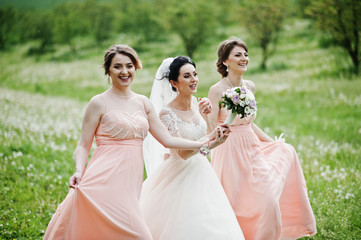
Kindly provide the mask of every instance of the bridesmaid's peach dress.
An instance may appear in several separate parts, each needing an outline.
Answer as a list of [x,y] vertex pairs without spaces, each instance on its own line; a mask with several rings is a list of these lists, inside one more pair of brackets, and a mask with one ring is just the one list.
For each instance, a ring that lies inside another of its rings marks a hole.
[[[100,94],[106,107],[106,113],[101,119],[95,135],[97,147],[86,168],[78,188],[70,190],[66,198],[59,206],[48,226],[44,239],[72,239],[76,240],[123,239],[152,239],[151,235],[140,212],[139,201],[143,178],[143,157],[142,144],[149,127],[147,116],[142,105],[139,100],[139,95],[134,93],[130,96],[124,97],[114,95],[109,92]],[[130,114],[123,111],[125,106],[129,106],[130,100],[134,111]]]
[[[296,152],[291,145],[280,142],[261,142],[254,132],[252,126],[253,119],[241,119],[237,116],[232,122],[230,135],[225,143],[212,150],[211,157],[211,163],[221,182],[238,220],[246,240],[274,240],[283,238],[292,239],[314,235],[316,231],[315,219],[309,202],[305,180]],[[220,109],[217,123],[223,123],[231,111]]]

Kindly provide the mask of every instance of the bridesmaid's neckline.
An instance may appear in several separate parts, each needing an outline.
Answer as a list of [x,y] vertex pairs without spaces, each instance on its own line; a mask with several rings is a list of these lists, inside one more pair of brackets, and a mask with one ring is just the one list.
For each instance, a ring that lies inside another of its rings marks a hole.
[[107,90],[106,93],[110,93],[109,94],[117,97],[124,98],[130,97],[136,95],[134,94],[136,93],[132,92],[128,95],[121,95],[114,93],[109,90]]
[[[245,87],[245,84],[243,79],[241,79],[240,84],[236,87]],[[231,87],[233,88],[236,86],[233,86],[233,85],[229,79],[227,78],[229,77],[225,77],[226,80]]]

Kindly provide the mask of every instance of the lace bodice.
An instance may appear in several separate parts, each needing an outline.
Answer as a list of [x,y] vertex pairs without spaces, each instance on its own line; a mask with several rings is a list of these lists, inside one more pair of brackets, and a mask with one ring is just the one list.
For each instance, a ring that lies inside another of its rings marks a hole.
[[167,126],[169,131],[171,135],[180,137],[191,140],[196,141],[203,137],[205,135],[207,126],[206,125],[205,121],[201,118],[198,119],[198,121],[194,121],[190,122],[184,121],[170,108],[164,108],[164,110],[168,111],[168,114],[164,114],[161,118],[162,122]]
[[198,104],[194,97],[192,104],[192,110],[187,111],[183,111],[166,107],[164,108],[160,117],[161,121],[164,123],[171,135],[184,138],[190,140],[196,141],[200,139],[205,136],[207,128],[206,123],[200,114],[198,110]]
[[[126,139],[144,139],[146,136],[149,128],[148,117],[146,113],[142,107],[138,103],[136,93],[129,97],[123,97],[121,98],[105,94],[103,94],[103,98],[105,103],[106,112],[101,119],[95,135],[97,142],[102,141],[110,141]],[[131,112],[127,110],[125,105],[132,107],[135,111]]]

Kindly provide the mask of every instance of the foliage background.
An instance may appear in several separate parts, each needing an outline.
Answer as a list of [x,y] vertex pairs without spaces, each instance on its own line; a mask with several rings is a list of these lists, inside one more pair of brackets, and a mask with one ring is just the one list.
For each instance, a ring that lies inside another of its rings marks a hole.
[[[68,1],[64,0],[42,1],[16,1],[0,0],[1,47],[0,61],[0,239],[41,239],[53,213],[68,191],[67,182],[74,170],[72,155],[78,141],[83,112],[89,99],[109,87],[101,67],[104,51],[112,44],[125,43],[134,47],[138,52],[145,68],[138,72],[132,87],[134,91],[149,96],[155,71],[165,57],[187,54],[186,43],[175,25],[180,23],[185,33],[197,32],[205,21],[195,19],[189,22],[178,20],[194,13],[186,7],[192,8],[192,1],[187,1],[180,7],[175,0],[97,1]],[[361,191],[359,183],[361,179],[361,78],[354,70],[352,60],[329,33],[315,28],[315,17],[310,18],[304,10],[310,6],[310,1],[289,1],[285,17],[280,25],[277,41],[270,44],[276,48],[273,55],[269,56],[266,70],[261,67],[263,59],[262,49],[239,14],[244,11],[243,6],[252,6],[244,1],[207,1],[214,8],[211,12],[212,21],[206,21],[206,37],[192,44],[198,44],[193,53],[200,79],[197,96],[206,97],[209,87],[220,79],[215,67],[217,46],[221,41],[230,37],[239,37],[248,44],[250,57],[249,69],[244,78],[255,81],[257,88],[256,96],[259,112],[255,122],[271,136],[285,132],[287,142],[295,146],[300,158],[317,224],[318,233],[313,237],[304,239],[361,239]],[[206,16],[208,12],[199,12],[199,17]],[[202,6],[203,0],[196,3]]]

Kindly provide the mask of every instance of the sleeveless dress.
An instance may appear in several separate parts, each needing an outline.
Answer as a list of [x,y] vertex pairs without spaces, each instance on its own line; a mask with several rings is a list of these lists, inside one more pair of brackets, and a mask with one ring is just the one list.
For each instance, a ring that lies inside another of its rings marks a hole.
[[[212,150],[211,155],[211,163],[221,182],[235,213],[239,223],[247,240],[273,240],[283,238],[289,238],[294,239],[314,235],[316,231],[315,219],[309,201],[303,172],[294,148],[289,144],[278,142],[263,142],[259,140],[252,127],[253,118],[240,119],[237,115],[231,125],[231,132],[225,143]],[[221,108],[218,117],[218,124],[223,123],[231,111]]]
[[[177,150],[171,149],[169,153],[170,157],[163,162],[144,182],[140,200],[141,210],[154,239],[159,240],[238,240],[244,239],[241,229],[238,224],[237,220],[228,200],[218,179],[207,158],[199,153],[185,160],[178,155]],[[206,130],[206,124],[198,111],[194,111],[196,117],[187,122],[182,117],[186,111],[182,111],[165,107],[166,114],[161,115],[161,119],[173,136],[182,137],[187,139],[196,141],[205,136]]]
[[[143,159],[142,142],[147,133],[149,126],[146,112],[139,102],[135,93],[128,97],[117,96],[106,92],[99,95],[105,101],[106,112],[101,119],[95,134],[97,147],[86,168],[78,188],[70,190],[64,201],[59,205],[48,226],[44,239],[66,239],[83,240],[116,239],[152,239],[149,231],[141,214],[139,206],[139,200],[143,178]],[[135,110],[132,114],[124,112],[124,106],[129,105],[130,101]]]

